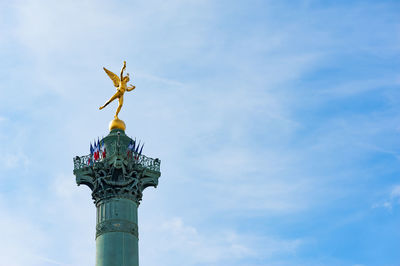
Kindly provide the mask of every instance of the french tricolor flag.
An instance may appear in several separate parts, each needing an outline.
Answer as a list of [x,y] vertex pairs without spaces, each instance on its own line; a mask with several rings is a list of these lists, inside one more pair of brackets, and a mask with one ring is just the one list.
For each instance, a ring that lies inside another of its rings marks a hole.
[[103,159],[106,158],[106,149],[104,145],[104,139],[102,139],[101,147],[102,157]]
[[93,155],[94,159],[94,160],[98,160],[98,146],[95,140],[94,143],[94,157]]
[[134,143],[131,139],[127,149],[127,156],[130,156],[133,151],[134,151],[135,147],[135,141]]
[[99,140],[98,138],[97,145],[97,160],[101,159],[100,158],[100,149],[101,149]]
[[94,153],[94,149],[91,143],[90,144],[90,156],[88,162],[89,166],[92,162],[92,160]]

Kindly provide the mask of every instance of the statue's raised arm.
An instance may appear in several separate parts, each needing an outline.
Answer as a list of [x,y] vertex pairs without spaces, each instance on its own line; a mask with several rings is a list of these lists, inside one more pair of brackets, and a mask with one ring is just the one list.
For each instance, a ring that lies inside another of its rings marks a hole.
[[123,80],[123,73],[126,68],[126,61],[124,61],[123,66],[120,73],[120,79]]

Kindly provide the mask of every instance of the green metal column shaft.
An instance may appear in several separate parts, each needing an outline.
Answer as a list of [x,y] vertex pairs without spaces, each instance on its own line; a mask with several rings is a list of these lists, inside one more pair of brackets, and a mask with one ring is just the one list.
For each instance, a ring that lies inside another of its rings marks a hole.
[[100,201],[97,205],[96,245],[96,266],[139,266],[138,251],[138,232],[137,203],[129,199],[119,198],[113,198],[108,200]]

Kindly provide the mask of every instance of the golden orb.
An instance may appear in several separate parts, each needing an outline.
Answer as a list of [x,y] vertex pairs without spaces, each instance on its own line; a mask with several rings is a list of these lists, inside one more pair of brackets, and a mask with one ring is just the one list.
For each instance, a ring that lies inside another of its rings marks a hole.
[[109,124],[109,129],[110,131],[114,129],[119,129],[125,131],[126,127],[125,122],[117,118],[113,119]]

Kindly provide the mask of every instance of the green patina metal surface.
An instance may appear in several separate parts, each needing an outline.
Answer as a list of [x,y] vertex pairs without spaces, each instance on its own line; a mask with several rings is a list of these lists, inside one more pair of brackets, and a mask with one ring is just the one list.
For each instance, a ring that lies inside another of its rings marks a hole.
[[139,266],[138,253],[138,221],[137,210],[142,197],[142,193],[145,188],[149,186],[157,187],[160,174],[160,160],[147,157],[143,155],[133,154],[127,154],[127,148],[131,140],[122,130],[115,129],[111,131],[109,135],[104,138],[104,145],[106,149],[106,157],[93,163],[91,155],[74,157],[74,173],[78,185],[85,184],[92,190],[92,197],[97,208],[96,221],[96,266]]

